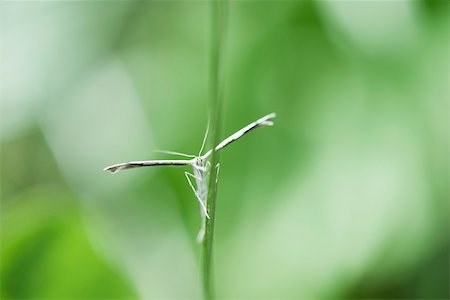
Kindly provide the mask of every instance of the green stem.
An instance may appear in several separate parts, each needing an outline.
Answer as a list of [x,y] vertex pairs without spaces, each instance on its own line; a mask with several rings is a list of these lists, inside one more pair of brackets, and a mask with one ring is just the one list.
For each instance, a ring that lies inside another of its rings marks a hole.
[[[223,54],[225,46],[225,41],[227,21],[227,2],[224,0],[211,0],[211,37],[210,78],[209,87],[210,85],[210,94],[211,124],[212,148],[220,142],[221,134],[221,116],[223,92],[223,75],[224,71],[223,60]],[[212,167],[208,187],[207,204],[207,208],[210,219],[206,219],[205,231],[205,235],[203,243],[203,283],[204,299],[209,300],[214,298],[212,276],[212,257],[215,219],[215,212],[217,192],[217,187],[216,180],[217,174],[214,167],[220,162],[219,152],[213,151],[211,159],[211,163]]]

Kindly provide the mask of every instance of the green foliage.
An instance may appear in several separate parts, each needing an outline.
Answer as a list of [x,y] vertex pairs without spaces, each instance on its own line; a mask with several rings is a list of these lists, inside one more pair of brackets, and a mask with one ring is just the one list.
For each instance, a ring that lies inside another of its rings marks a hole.
[[6,212],[2,214],[2,238],[1,295],[3,299],[59,299],[72,298],[83,299],[106,298],[131,298],[136,296],[129,284],[120,274],[119,270],[112,268],[96,251],[88,239],[74,199],[70,192],[53,186],[40,186],[18,196],[6,208]]

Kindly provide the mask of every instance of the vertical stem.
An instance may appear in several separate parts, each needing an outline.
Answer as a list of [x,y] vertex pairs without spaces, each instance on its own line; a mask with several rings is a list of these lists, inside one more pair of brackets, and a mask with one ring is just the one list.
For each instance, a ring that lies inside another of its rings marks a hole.
[[[227,21],[227,4],[226,0],[211,0],[211,26],[210,39],[211,45],[209,78],[210,96],[211,123],[212,149],[220,142],[221,134],[221,115],[223,92],[223,75],[224,71],[223,60],[223,54],[225,46],[225,41]],[[213,150],[211,161],[212,165],[208,187],[207,204],[207,208],[210,219],[205,219],[206,224],[205,229],[205,235],[203,243],[203,251],[202,255],[203,261],[203,283],[204,299],[209,300],[214,298],[213,288],[212,267],[212,260],[213,242],[215,219],[215,211],[217,190],[215,166],[219,163],[220,159],[219,153]]]

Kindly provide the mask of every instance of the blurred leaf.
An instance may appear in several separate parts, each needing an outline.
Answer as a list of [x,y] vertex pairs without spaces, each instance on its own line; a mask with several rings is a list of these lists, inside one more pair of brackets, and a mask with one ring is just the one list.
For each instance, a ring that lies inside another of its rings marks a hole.
[[1,292],[2,298],[8,299],[29,298],[55,299],[70,298],[88,299],[99,298],[128,298],[136,296],[129,284],[118,271],[114,269],[100,256],[94,250],[87,237],[72,195],[66,191],[53,186],[41,186],[27,191],[18,197],[2,211],[2,243]]

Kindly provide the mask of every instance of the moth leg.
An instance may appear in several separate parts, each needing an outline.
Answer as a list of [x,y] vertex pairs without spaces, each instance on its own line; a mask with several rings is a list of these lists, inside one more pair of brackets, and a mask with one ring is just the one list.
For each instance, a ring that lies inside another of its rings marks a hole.
[[186,174],[184,175],[189,176],[197,180],[202,181],[203,179],[199,177],[198,177],[195,175],[191,173],[187,172],[184,173]]
[[217,163],[215,168],[216,170],[216,184],[217,184],[219,176],[220,167],[220,163]]
[[197,198],[201,206],[203,212],[206,216],[209,220],[210,218],[208,214],[207,210],[204,203],[203,202],[197,192],[189,177],[190,176],[195,177],[194,175],[188,172],[185,172],[185,176],[188,181],[189,184]]

